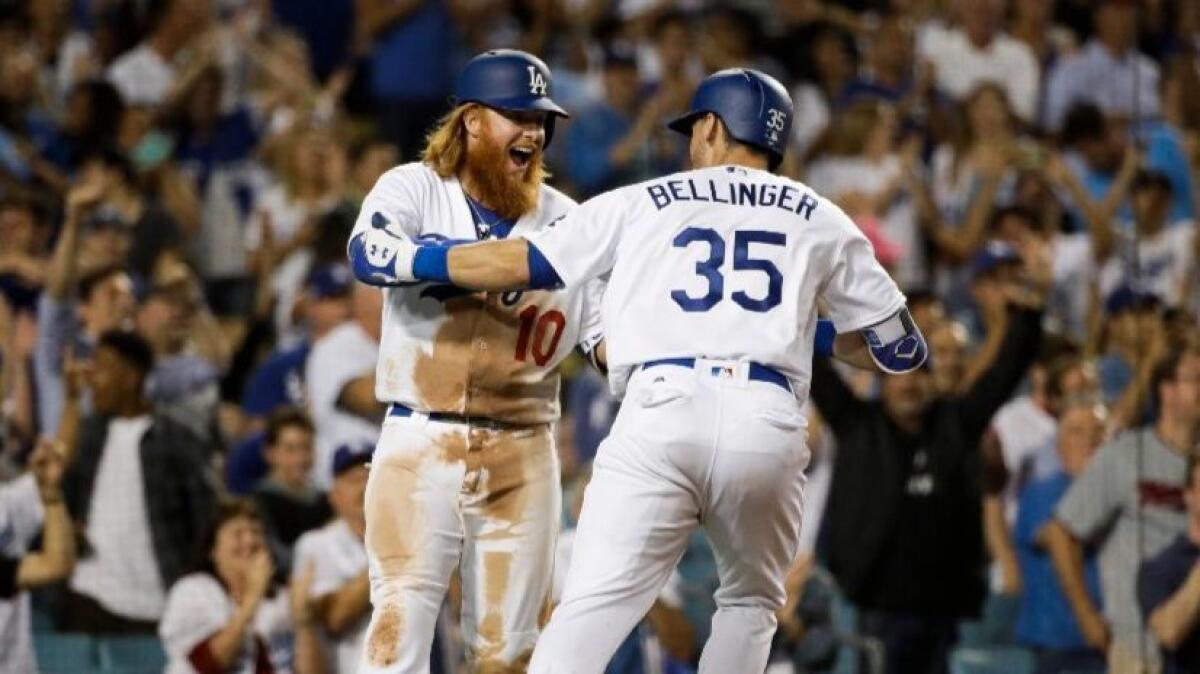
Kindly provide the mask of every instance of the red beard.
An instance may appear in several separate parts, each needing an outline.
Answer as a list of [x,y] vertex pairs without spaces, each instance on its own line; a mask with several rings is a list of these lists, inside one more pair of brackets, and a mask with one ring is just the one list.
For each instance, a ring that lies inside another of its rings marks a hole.
[[502,217],[514,221],[535,209],[538,205],[539,189],[544,177],[541,149],[536,150],[522,174],[514,176],[507,172],[508,149],[486,140],[467,153],[464,169],[474,192],[473,197]]

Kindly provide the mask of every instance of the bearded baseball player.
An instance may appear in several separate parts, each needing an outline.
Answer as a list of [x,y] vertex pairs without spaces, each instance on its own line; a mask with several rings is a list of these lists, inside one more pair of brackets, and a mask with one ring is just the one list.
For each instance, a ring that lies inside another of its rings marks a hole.
[[[793,111],[787,91],[770,76],[749,69],[731,69],[709,76],[696,91],[690,112],[670,127],[689,136],[693,170],[608,192],[584,203],[554,227],[503,242],[452,246],[419,245],[409,239],[380,238],[382,250],[371,260],[375,272],[398,283],[417,278],[488,290],[570,287],[610,274],[602,309],[611,385],[626,396],[612,431],[599,450],[585,498],[563,597],[534,652],[531,673],[600,674],[622,639],[650,607],[696,526],[703,525],[714,547],[721,581],[710,635],[699,668],[705,674],[763,673],[776,623],[774,612],[785,603],[784,577],[797,552],[807,448],[800,404],[806,398],[814,348],[864,366],[901,374],[923,364],[927,349],[905,306],[905,298],[878,262],[866,238],[839,208],[804,185],[772,174],[782,158]],[[826,303],[833,321],[818,328],[817,300]]]
[[359,672],[392,674],[428,672],[435,624],[453,570],[458,566],[462,584],[462,626],[474,672],[524,672],[546,610],[560,510],[559,464],[549,424],[559,418],[557,366],[577,345],[590,354],[599,341],[599,299],[598,286],[577,285],[566,291],[468,292],[444,283],[400,283],[377,272],[376,259],[400,237],[430,242],[500,240],[541,232],[575,206],[573,201],[543,183],[542,153],[564,111],[551,100],[551,73],[540,59],[518,50],[495,50],[474,57],[459,75],[455,106],[430,135],[422,161],[399,166],[382,175],[365,200],[347,250],[357,279],[383,288],[385,299],[375,395],[389,406],[372,463],[365,496],[366,533],[373,610]]

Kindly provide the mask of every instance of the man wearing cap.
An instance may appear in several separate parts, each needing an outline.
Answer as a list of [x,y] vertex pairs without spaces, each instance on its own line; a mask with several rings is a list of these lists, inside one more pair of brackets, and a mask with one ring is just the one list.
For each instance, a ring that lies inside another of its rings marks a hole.
[[561,500],[558,461],[550,424],[559,418],[557,366],[577,345],[590,354],[600,339],[596,283],[562,292],[471,293],[446,283],[401,283],[388,272],[386,258],[397,242],[410,237],[427,241],[503,239],[545,230],[575,206],[574,201],[544,184],[543,151],[551,139],[556,118],[567,115],[552,99],[551,72],[539,58],[516,50],[493,50],[475,57],[462,69],[456,88],[457,104],[430,134],[421,161],[395,167],[382,176],[365,199],[348,248],[355,276],[364,283],[384,287],[382,338],[374,382],[375,397],[388,406],[366,490],[366,546],[370,560],[373,614],[362,657],[361,672],[427,673],[436,619],[455,566],[459,568],[463,595],[462,624],[469,658],[479,672],[524,671],[547,605]]
[[293,575],[298,577],[311,563],[313,576],[310,594],[316,608],[315,615],[321,626],[329,674],[354,674],[362,649],[370,613],[367,553],[363,543],[365,524],[363,504],[369,464],[373,448],[369,445],[359,447],[344,445],[334,452],[331,464],[333,480],[328,499],[336,517],[324,527],[307,532],[298,539],[295,549]]
[[1130,192],[1133,215],[1133,226],[1118,233],[1119,254],[1111,256],[1100,272],[1100,288],[1106,295],[1121,286],[1128,285],[1154,294],[1169,307],[1177,307],[1188,299],[1185,294],[1200,249],[1200,237],[1196,237],[1196,224],[1190,220],[1171,221],[1172,184],[1168,176],[1159,170],[1143,169],[1134,176]]

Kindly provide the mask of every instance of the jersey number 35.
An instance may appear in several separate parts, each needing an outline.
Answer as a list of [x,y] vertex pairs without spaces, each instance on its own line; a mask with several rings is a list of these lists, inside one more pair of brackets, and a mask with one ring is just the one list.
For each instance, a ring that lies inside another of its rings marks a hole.
[[[733,252],[733,270],[765,274],[767,278],[767,291],[764,297],[752,297],[744,291],[734,291],[729,298],[745,310],[765,313],[781,303],[783,277],[778,267],[770,260],[750,257],[750,244],[758,244],[783,247],[787,244],[785,233],[759,230],[741,230],[734,233]],[[689,227],[680,232],[672,241],[675,248],[686,248],[694,244],[706,244],[708,248],[708,258],[695,263],[695,273],[708,281],[707,293],[700,297],[691,296],[684,290],[679,289],[671,291],[671,297],[680,308],[687,312],[707,312],[724,298],[724,280],[723,269],[726,258],[726,241],[718,232],[710,228]]]

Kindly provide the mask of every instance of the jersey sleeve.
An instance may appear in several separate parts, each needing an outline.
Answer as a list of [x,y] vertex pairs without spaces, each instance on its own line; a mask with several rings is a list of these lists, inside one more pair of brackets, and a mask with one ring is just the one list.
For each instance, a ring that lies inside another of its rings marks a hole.
[[586,284],[583,293],[583,307],[578,341],[578,345],[583,352],[589,353],[603,340],[602,309],[603,296],[608,282],[601,278],[591,280]]
[[837,246],[830,272],[824,281],[820,296],[826,303],[838,333],[845,333],[872,326],[890,317],[905,306],[905,298],[891,277],[877,260],[871,244],[846,215],[836,208],[830,216],[837,220],[833,223],[840,231],[840,240]]
[[626,188],[601,195],[587,201],[550,226],[528,236],[527,240],[540,251],[567,287],[604,275],[612,269],[623,231],[627,205],[624,199],[633,195]]
[[351,238],[361,233],[381,229],[393,236],[404,236],[414,238],[420,235],[422,217],[425,207],[424,167],[418,164],[409,164],[391,169],[380,177],[363,201]]

